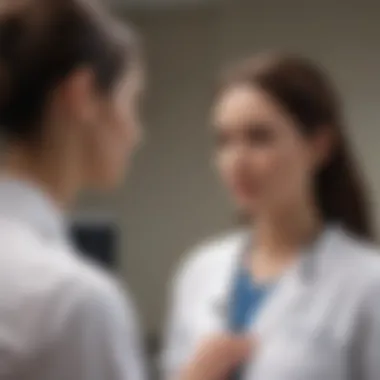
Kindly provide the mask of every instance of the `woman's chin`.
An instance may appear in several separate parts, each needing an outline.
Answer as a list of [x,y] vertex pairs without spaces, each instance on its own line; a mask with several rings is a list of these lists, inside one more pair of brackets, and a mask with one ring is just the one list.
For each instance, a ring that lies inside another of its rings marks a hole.
[[260,207],[261,202],[258,199],[247,196],[240,196],[235,198],[235,202],[240,210],[245,210],[250,213],[255,213]]
[[125,182],[126,178],[125,172],[121,173],[111,173],[109,172],[99,177],[90,184],[90,187],[97,192],[106,193],[112,192],[117,190],[123,186]]

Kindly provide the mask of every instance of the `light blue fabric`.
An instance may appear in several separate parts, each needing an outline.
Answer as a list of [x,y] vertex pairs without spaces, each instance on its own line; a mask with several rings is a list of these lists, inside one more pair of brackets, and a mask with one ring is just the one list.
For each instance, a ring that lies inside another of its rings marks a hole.
[[[267,297],[270,289],[268,286],[258,284],[253,280],[252,275],[244,265],[240,265],[234,281],[230,303],[228,326],[231,332],[238,333],[244,333],[254,321],[263,303]],[[231,380],[240,380],[242,376],[242,368],[238,368],[230,377]]]
[[269,292],[269,287],[264,285],[257,284],[252,280],[252,276],[244,266],[241,266],[234,281],[230,303],[229,326],[230,331],[237,333],[241,333],[245,331],[248,326],[253,322],[255,317],[258,313],[262,304],[266,298]]

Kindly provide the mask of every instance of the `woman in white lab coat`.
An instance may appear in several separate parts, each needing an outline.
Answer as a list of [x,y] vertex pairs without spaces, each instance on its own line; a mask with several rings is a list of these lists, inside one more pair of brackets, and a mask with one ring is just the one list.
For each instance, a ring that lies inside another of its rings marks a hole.
[[[10,380],[146,380],[146,371],[136,318],[130,298],[109,275],[82,259],[68,241],[64,215],[80,191],[86,189],[110,190],[123,180],[131,154],[140,140],[136,109],[142,82],[139,47],[132,33],[107,15],[92,2],[80,0],[2,0],[0,11],[0,130],[6,141],[3,164],[0,176],[0,378]],[[247,354],[249,343],[232,339],[212,345],[212,354],[236,352],[230,364]],[[183,380],[218,380],[226,370],[218,368],[205,376],[202,363],[196,360],[182,373]]]
[[6,143],[0,181],[0,378],[23,380],[117,380],[146,378],[136,319],[130,298],[122,293],[114,280],[93,265],[82,260],[69,243],[63,214],[82,189],[112,189],[123,179],[129,157],[138,141],[139,129],[135,113],[135,104],[140,93],[141,79],[138,46],[131,32],[89,2],[77,0],[4,0],[0,6],[0,128]]
[[344,118],[332,84],[319,67],[306,59],[294,56],[270,54],[251,59],[227,74],[217,93],[213,115],[213,128],[216,138],[216,162],[223,181],[246,220],[245,227],[235,232],[210,241],[193,250],[183,263],[175,278],[165,346],[162,361],[165,379],[174,378],[202,348],[202,342],[211,335],[220,336],[238,334],[256,342],[249,359],[231,373],[231,378],[251,380],[344,380],[353,379],[380,380],[380,258],[372,244],[372,232],[364,190],[343,130]]

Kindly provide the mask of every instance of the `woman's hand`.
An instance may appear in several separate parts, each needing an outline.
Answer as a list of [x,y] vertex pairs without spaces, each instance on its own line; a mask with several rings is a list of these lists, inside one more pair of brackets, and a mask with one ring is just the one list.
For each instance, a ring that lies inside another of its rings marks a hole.
[[206,341],[200,346],[195,355],[187,365],[180,376],[179,380],[226,380],[230,374],[248,359],[253,347],[253,341],[252,337],[241,337],[230,335],[224,335],[215,337]]

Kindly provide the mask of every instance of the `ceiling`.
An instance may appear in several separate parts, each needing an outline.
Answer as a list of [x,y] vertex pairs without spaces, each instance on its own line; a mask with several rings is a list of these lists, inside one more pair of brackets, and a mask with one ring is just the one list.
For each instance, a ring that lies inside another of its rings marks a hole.
[[175,7],[176,8],[181,7],[196,6],[200,6],[207,5],[213,3],[220,2],[220,0],[106,0],[115,5],[127,9],[131,8],[136,9],[136,8],[141,9],[158,9]]

